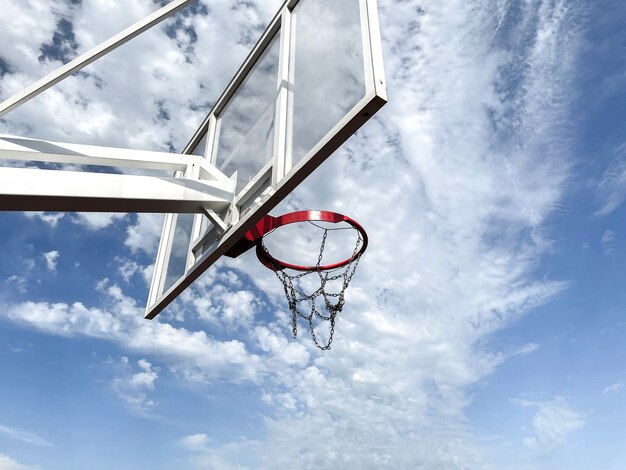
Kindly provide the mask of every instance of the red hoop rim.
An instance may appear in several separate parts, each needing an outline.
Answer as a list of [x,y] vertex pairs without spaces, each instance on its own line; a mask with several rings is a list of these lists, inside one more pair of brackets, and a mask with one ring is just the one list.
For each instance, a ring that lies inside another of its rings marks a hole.
[[[334,212],[317,210],[306,210],[289,213],[276,217],[267,215],[257,223],[255,227],[246,234],[246,238],[251,241],[256,241],[256,253],[259,260],[263,265],[274,271],[286,269],[290,269],[298,271],[327,271],[345,266],[361,256],[368,246],[368,237],[366,232],[360,224],[348,216]],[[315,222],[321,222],[337,223],[344,222],[350,225],[358,231],[361,235],[363,243],[358,252],[352,256],[342,261],[332,264],[317,266],[298,265],[285,262],[274,257],[267,251],[263,248],[262,241],[263,237],[279,227],[294,223],[309,222]]]

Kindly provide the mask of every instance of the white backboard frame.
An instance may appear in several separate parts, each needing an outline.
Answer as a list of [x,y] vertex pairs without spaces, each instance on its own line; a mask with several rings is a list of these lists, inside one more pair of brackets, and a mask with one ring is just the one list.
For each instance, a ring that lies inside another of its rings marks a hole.
[[[290,49],[292,41],[292,12],[301,1],[316,1],[312,0],[287,0],[283,5],[194,136],[184,150],[182,154],[197,154],[201,143],[206,147],[201,152],[214,166],[216,155],[216,139],[220,114],[241,85],[276,35],[280,33],[280,45],[274,129],[275,135],[273,156],[253,180],[237,193],[226,220],[216,220],[215,213],[207,213],[219,226],[218,231],[222,233],[215,248],[196,259],[191,248],[207,237],[201,233],[203,215],[196,216],[189,246],[189,253],[185,273],[163,293],[163,287],[174,236],[175,214],[166,215],[145,314],[145,318],[152,319],[184,291],[187,287],[233,247],[257,222],[290,193],[316,168],[335,151],[384,105],[387,101],[378,13],[376,0],[358,0],[360,8],[365,80],[365,95],[293,168],[287,150],[290,128],[288,100],[290,91],[289,84],[294,58]],[[257,196],[258,190],[270,176],[272,186],[255,207],[245,214],[238,214],[237,206]]]

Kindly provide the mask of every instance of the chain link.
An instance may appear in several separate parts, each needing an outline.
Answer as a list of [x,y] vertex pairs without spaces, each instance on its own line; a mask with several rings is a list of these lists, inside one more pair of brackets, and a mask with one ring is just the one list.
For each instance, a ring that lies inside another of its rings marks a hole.
[[[323,255],[328,234],[328,229],[324,229],[323,235],[316,267],[314,270],[302,272],[292,276],[276,265],[272,264],[276,276],[283,285],[285,295],[292,317],[292,337],[297,338],[297,316],[305,319],[308,323],[311,336],[317,348],[321,350],[327,350],[331,349],[335,328],[336,315],[341,312],[345,303],[344,295],[354,275],[360,261],[359,248],[364,241],[359,231],[355,247],[350,260],[339,274],[330,275],[334,272],[340,271],[341,267],[331,271],[326,271],[321,269]],[[320,287],[311,294],[306,294],[296,287],[300,279],[313,273],[317,273],[320,280]],[[314,318],[330,322],[329,337],[325,345],[320,344],[315,331]],[[333,281],[343,278],[341,290],[336,293],[325,292],[326,285],[329,281]],[[322,296],[327,316],[321,313],[315,303],[319,296]],[[300,310],[299,305],[310,301],[311,307],[307,314]],[[271,258],[269,251],[261,239],[261,247]],[[335,303],[330,299],[336,299]]]

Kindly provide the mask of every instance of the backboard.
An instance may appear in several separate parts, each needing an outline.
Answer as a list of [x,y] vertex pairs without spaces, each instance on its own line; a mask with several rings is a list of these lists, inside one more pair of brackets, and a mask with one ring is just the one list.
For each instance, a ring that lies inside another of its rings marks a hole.
[[[146,310],[146,318],[152,319],[223,255],[235,256],[237,241],[337,149],[386,103],[386,94],[376,0],[286,0],[260,39],[183,152],[203,157],[233,182],[235,189],[234,201],[220,211],[208,209],[202,214],[166,214]],[[203,175],[183,175],[201,180]]]

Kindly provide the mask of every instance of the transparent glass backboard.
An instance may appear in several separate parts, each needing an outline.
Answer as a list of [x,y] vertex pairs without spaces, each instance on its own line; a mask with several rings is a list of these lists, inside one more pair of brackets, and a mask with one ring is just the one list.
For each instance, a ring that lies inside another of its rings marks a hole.
[[237,243],[248,230],[296,187],[386,103],[386,94],[376,0],[288,0],[284,4],[183,153],[202,155],[217,169],[235,182],[235,197],[228,210],[208,215],[170,214],[166,216],[146,310],[146,318],[153,318],[192,282]]

